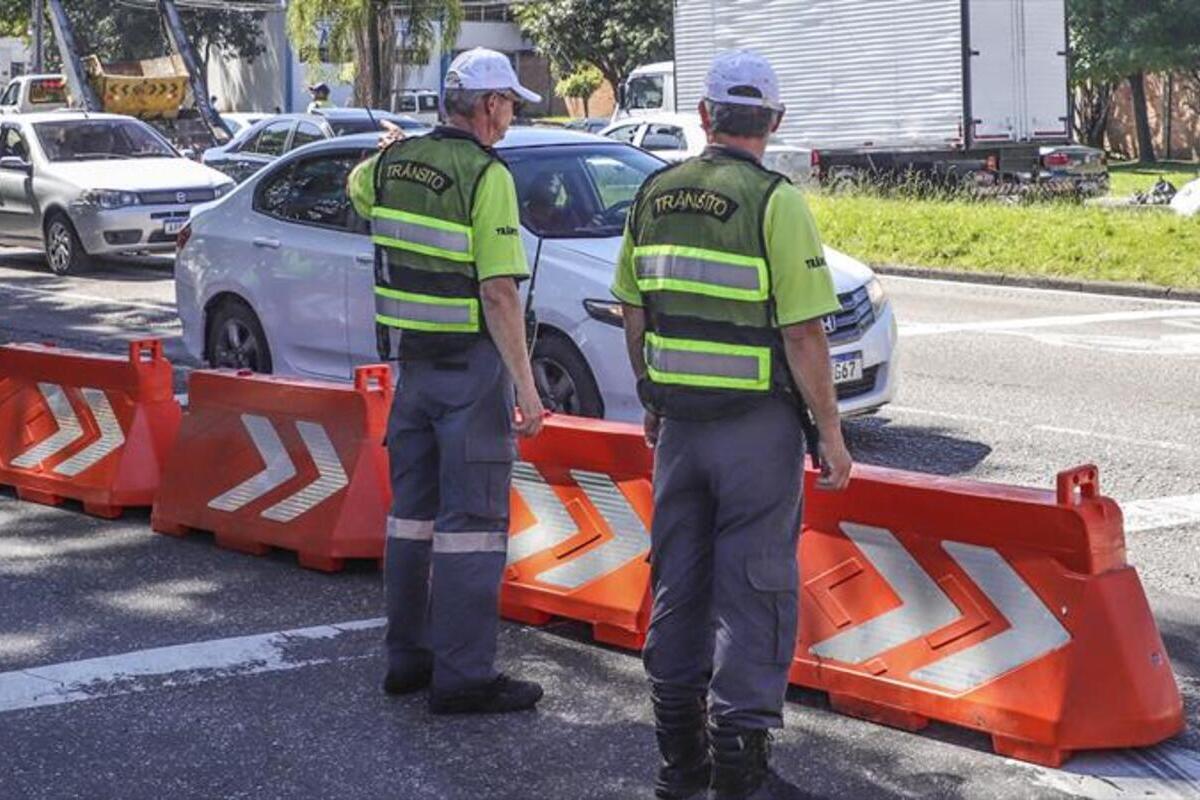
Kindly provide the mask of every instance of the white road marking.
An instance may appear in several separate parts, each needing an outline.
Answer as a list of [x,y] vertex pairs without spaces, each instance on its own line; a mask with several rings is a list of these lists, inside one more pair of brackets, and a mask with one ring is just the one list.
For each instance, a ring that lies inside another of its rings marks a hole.
[[1126,533],[1142,532],[1196,523],[1200,521],[1200,494],[1137,500],[1121,504],[1124,517],[1124,526]]
[[[1136,797],[1154,798],[1158,800],[1193,800],[1200,795],[1200,753],[1177,744],[1166,743],[1146,749],[1080,753],[1059,770],[1022,764],[1035,772],[1034,781],[1042,787],[1098,800],[1125,800]],[[1009,760],[1012,765],[1023,763]]]
[[176,311],[175,306],[164,303],[158,303],[116,298],[59,290],[39,289],[30,287],[5,285],[0,287],[0,291],[50,297],[61,300],[69,300],[87,303],[115,306],[123,306],[145,310],[157,311],[174,315]]
[[1052,327],[1068,327],[1104,323],[1178,319],[1200,319],[1200,308],[1175,308],[1173,309],[1130,311],[992,320],[961,322],[904,323],[899,326],[899,332],[902,337],[914,337],[966,332],[1005,332]]
[[383,627],[384,619],[369,619],[343,623],[149,649],[118,655],[34,667],[0,674],[0,713],[131,694],[163,686],[192,685],[220,679],[288,670],[360,657],[316,654],[298,655],[295,650],[307,642],[336,639],[344,634]]
[[1177,452],[1193,452],[1195,447],[1176,442],[1138,438],[1052,425],[1029,425],[1023,422],[1006,420],[975,415],[918,408],[894,404],[889,404],[881,411],[885,416],[890,413],[897,413],[989,425],[1007,427],[1019,427],[1023,429],[1049,433],[1063,434],[1119,443],[1149,447]]
[[[1001,332],[1034,340],[1050,346],[1089,350],[1124,355],[1141,355],[1161,357],[1176,357],[1193,358],[1200,357],[1200,333],[1144,337],[1085,334],[1010,332]],[[1165,322],[1180,322],[1180,320],[1169,320]]]

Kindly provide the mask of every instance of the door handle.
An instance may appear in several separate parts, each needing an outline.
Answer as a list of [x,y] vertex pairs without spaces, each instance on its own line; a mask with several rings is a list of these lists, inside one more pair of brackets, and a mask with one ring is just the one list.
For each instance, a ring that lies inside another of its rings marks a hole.
[[281,242],[277,239],[266,237],[255,237],[252,241],[254,246],[264,248],[277,249],[281,247]]
[[359,263],[374,266],[374,253],[370,254],[357,254],[354,259]]

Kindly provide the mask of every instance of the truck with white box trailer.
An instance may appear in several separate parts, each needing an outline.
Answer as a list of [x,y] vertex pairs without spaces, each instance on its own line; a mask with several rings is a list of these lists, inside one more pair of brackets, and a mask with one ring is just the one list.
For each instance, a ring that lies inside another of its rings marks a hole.
[[737,48],[752,49],[767,57],[778,71],[787,111],[779,135],[788,143],[812,149],[815,168],[823,183],[915,173],[937,181],[966,181],[977,185],[1037,181],[1044,172],[1045,147],[1070,143],[1070,107],[1065,0],[676,0],[674,22],[675,55],[673,75],[664,75],[664,99],[674,95],[677,111],[694,111],[704,94],[704,77],[716,52]]

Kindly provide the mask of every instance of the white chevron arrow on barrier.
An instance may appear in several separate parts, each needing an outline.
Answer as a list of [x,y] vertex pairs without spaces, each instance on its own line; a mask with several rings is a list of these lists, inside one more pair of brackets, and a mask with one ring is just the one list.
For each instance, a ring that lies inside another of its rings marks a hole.
[[[1072,637],[1024,580],[995,549],[948,540],[941,545],[1007,620],[1010,628],[975,645],[946,656],[912,672],[911,678],[956,693],[967,693],[985,683],[1066,645]],[[811,654],[859,665],[901,644],[929,635],[962,618],[961,612],[889,530],[842,522],[841,529],[876,568],[899,597],[902,605],[809,647]]]
[[88,469],[124,445],[125,438],[119,422],[105,393],[99,389],[83,388],[82,393],[100,433],[100,438],[78,453],[55,467],[53,471],[68,477],[73,477]]
[[58,427],[58,430],[12,460],[11,466],[22,469],[33,469],[49,458],[63,451],[83,437],[83,430],[63,387],[48,383],[38,383],[38,387]]
[[[296,477],[297,470],[270,419],[258,415],[242,414],[242,421],[264,463],[264,469],[240,484],[210,501],[208,506],[215,510],[230,512],[236,511],[274,491]],[[348,478],[325,428],[318,423],[297,420],[296,427],[319,473],[317,478],[291,495],[262,512],[261,517],[282,523],[290,522],[331,497],[349,484]]]

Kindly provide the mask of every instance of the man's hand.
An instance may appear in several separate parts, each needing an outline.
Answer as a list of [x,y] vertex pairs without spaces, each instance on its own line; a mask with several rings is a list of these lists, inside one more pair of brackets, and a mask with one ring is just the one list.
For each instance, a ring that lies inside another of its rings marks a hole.
[[388,148],[389,146],[406,138],[404,131],[400,127],[385,119],[380,119],[379,123],[384,130],[384,134],[380,138],[378,145],[378,149],[382,151]]
[[647,447],[654,448],[658,442],[662,419],[658,415],[646,410],[644,418],[644,434]]
[[828,491],[840,491],[846,488],[850,479],[852,464],[852,459],[840,434],[833,437],[823,436],[819,444],[821,460],[821,474],[817,482],[817,488]]
[[517,433],[523,437],[530,438],[538,435],[541,431],[544,419],[547,414],[536,391],[526,394],[518,391],[518,405],[514,420],[514,426]]

